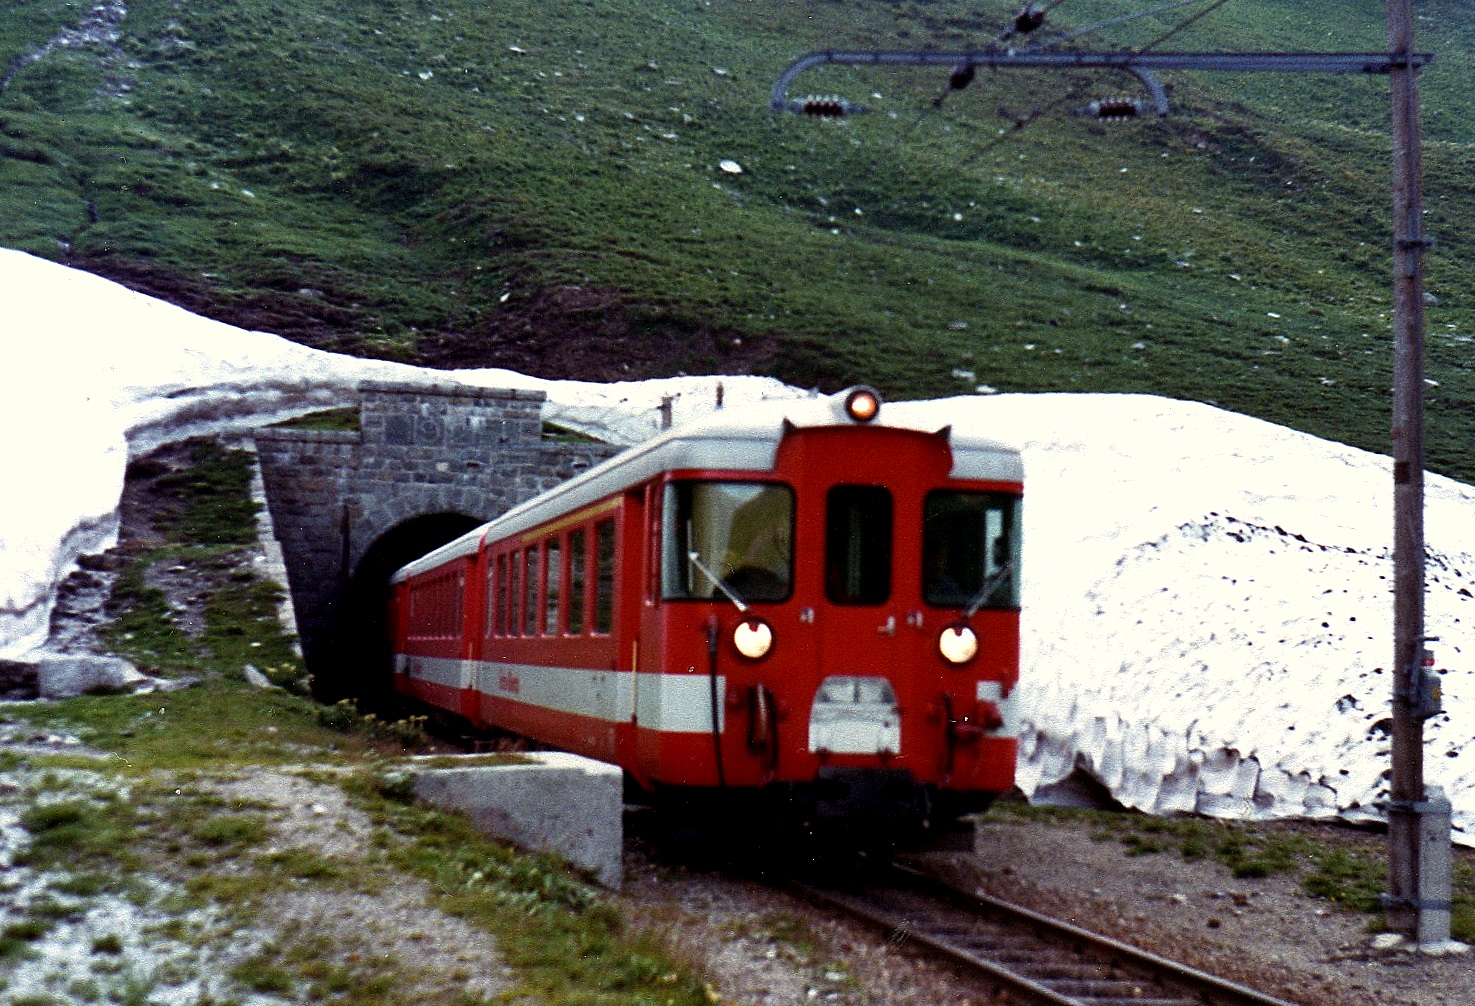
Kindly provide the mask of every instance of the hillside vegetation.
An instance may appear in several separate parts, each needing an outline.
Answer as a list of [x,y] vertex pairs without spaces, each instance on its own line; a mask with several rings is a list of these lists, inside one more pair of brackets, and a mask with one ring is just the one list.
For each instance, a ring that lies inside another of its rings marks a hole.
[[[789,61],[813,48],[981,47],[1012,19],[1013,5],[992,0],[521,0],[517,4],[463,0],[126,0],[109,0],[85,43],[45,46],[84,18],[86,6],[60,0],[17,0],[0,12],[0,242],[96,271],[216,317],[341,351],[445,365],[505,365],[552,377],[606,378],[745,369],[825,388],[869,380],[895,398],[996,390],[1136,391],[1208,401],[1371,449],[1387,451],[1390,365],[1388,85],[1380,78],[1165,73],[1174,108],[1169,118],[1109,125],[1067,113],[1094,98],[1136,93],[1126,75],[986,72],[934,109],[948,74],[936,70],[812,71],[795,93],[836,93],[868,105],[872,114],[830,121],[769,113],[769,89]],[[1470,358],[1475,96],[1466,83],[1475,46],[1475,9],[1446,0],[1420,4],[1420,46],[1437,54],[1423,78],[1430,261],[1430,467],[1475,480]],[[1367,0],[1232,0],[1162,44],[1173,50],[1382,50],[1384,5]],[[1075,43],[1099,48],[1149,45],[1207,4],[1112,25]],[[1066,32],[1154,4],[1068,0],[1053,9],[1049,27]]]

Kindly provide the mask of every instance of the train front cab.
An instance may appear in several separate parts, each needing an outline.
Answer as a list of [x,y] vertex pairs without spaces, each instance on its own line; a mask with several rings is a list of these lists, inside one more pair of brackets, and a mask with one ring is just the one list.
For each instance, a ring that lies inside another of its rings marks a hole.
[[[977,810],[1012,787],[1016,751],[1005,713],[1018,670],[1019,481],[1014,478],[955,479],[948,434],[887,427],[821,426],[787,431],[771,472],[673,471],[649,488],[647,580],[640,629],[635,743],[637,774],[655,786],[704,787],[728,801],[739,792],[760,792],[800,820],[875,818],[901,823]],[[675,709],[691,722],[673,723]]]

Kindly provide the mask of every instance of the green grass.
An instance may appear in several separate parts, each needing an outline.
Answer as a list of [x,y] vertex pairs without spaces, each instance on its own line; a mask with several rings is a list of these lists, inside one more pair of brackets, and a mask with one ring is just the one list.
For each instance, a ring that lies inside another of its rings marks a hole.
[[338,408],[319,410],[275,424],[283,428],[341,432],[358,432],[361,427],[361,411],[358,405]]
[[[252,456],[244,450],[226,450],[211,440],[190,441],[188,465],[159,475],[151,462],[134,465],[133,477],[154,479],[152,490],[163,502],[152,522],[163,542],[134,545],[122,550],[125,563],[106,605],[111,620],[101,633],[114,650],[150,672],[178,677],[201,669],[240,676],[246,664],[257,668],[273,683],[298,693],[306,693],[305,670],[291,638],[281,629],[277,609],[285,590],[258,577],[253,567],[257,505],[249,496]],[[162,570],[189,569],[201,592],[204,628],[195,636],[185,632],[165,590],[157,585]]]
[[132,659],[142,667],[160,671],[190,666],[201,656],[200,649],[181,631],[170,608],[164,591],[148,583],[147,573],[153,560],[161,561],[173,557],[166,553],[154,553],[134,558],[124,569],[115,584],[105,607],[110,619],[102,633],[116,652]]
[[116,934],[106,934],[95,939],[92,944],[92,953],[96,954],[113,955],[121,954],[125,947],[124,939]]
[[282,692],[264,691],[236,682],[216,679],[204,685],[168,694],[124,697],[84,696],[33,709],[11,709],[10,715],[41,725],[74,731],[90,744],[115,754],[122,768],[175,770],[226,769],[245,764],[283,765],[292,763],[307,746],[323,759],[359,757],[371,749],[358,737],[327,730],[316,724],[316,706],[308,700]]
[[133,861],[128,846],[137,836],[137,823],[129,805],[121,799],[110,798],[102,801],[71,799],[56,802],[35,804],[22,814],[20,823],[30,835],[29,845],[16,858],[17,863],[37,869],[86,869],[129,864]]
[[[1389,195],[1386,79],[1171,73],[1172,116],[1114,127],[1052,113],[1015,132],[1010,116],[1132,90],[1129,77],[988,73],[933,111],[945,74],[912,70],[814,70],[796,88],[864,100],[875,114],[833,122],[770,115],[767,90],[789,60],[814,47],[967,47],[988,41],[1015,5],[823,0],[709,5],[681,0],[439,5],[207,0],[182,9],[162,0],[139,0],[124,23],[133,89],[112,96],[91,53],[59,53],[22,69],[0,99],[0,241],[47,255],[170,277],[165,286],[198,310],[254,319],[326,348],[413,360],[427,337],[485,338],[538,316],[546,291],[572,285],[610,292],[633,357],[653,345],[672,371],[721,367],[712,332],[772,345],[758,368],[805,386],[872,381],[893,397],[959,393],[985,383],[1001,390],[1148,392],[1211,402],[1372,449],[1388,449]],[[1440,243],[1431,257],[1429,456],[1436,470],[1475,479],[1475,448],[1467,433],[1475,392],[1469,361],[1471,262],[1474,94],[1463,84],[1475,53],[1475,12],[1448,2],[1426,5],[1420,40],[1438,59],[1425,75],[1429,228]],[[1384,46],[1382,4],[1345,0],[1308,10],[1287,0],[1237,0],[1171,40],[1170,48],[1364,50]],[[40,3],[0,19],[0,52],[35,46],[67,15],[61,5]],[[1074,0],[1053,12],[1062,30],[1140,7],[1115,0]],[[1102,33],[1099,46],[1143,45],[1172,24],[1152,17]],[[553,320],[590,332],[609,319],[599,314]]]
[[191,836],[209,847],[241,847],[259,844],[267,835],[267,826],[258,815],[239,813],[207,818],[191,827]]
[[190,441],[191,464],[183,470],[163,475],[158,479],[158,489],[167,494],[173,502],[155,519],[156,527],[171,540],[199,546],[242,546],[254,544],[256,537],[254,520],[259,508],[249,494],[253,456],[248,450],[226,450],[212,440]]

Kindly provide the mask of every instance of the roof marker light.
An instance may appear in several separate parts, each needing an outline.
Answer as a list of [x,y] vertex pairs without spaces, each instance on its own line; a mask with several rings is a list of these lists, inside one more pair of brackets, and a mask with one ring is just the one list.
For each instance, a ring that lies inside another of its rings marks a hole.
[[865,386],[860,386],[850,390],[845,397],[844,406],[846,415],[855,422],[864,423],[871,422],[878,416],[881,404],[880,394],[875,389]]

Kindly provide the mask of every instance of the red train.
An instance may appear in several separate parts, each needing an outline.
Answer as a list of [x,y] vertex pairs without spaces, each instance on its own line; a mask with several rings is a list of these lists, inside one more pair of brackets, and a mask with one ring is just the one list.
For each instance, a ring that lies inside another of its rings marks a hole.
[[402,568],[392,578],[390,616],[396,690],[466,719],[621,766],[648,793],[734,801],[746,796],[769,800],[799,820],[865,817],[912,825],[977,809],[1012,787],[1016,750],[1006,709],[1018,675],[1021,462],[1017,452],[989,441],[883,423],[877,392],[859,387],[839,395],[716,414],[712,420],[670,431],[625,452]]

